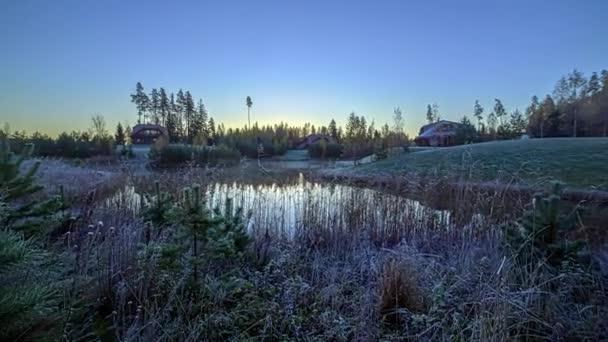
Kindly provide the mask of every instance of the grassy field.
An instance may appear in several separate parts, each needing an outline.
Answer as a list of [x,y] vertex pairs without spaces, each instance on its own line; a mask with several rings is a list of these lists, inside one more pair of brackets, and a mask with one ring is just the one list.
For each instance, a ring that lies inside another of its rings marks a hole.
[[491,181],[496,180],[536,186],[544,185],[553,180],[563,181],[568,187],[608,190],[608,138],[552,138],[542,139],[499,141],[418,151],[359,167],[356,172],[364,174],[385,174],[405,176],[414,174],[425,176],[444,177],[450,179],[465,179],[473,181]]

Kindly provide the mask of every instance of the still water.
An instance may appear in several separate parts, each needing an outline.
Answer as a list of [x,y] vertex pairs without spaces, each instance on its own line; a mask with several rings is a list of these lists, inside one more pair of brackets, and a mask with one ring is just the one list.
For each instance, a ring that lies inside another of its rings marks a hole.
[[[402,196],[376,190],[351,186],[309,181],[301,175],[289,182],[258,184],[244,182],[215,182],[203,187],[207,206],[211,209],[218,207],[223,209],[226,199],[232,199],[235,207],[241,207],[244,213],[251,213],[251,219],[247,222],[250,230],[263,230],[288,237],[299,231],[314,229],[348,230],[355,229],[364,229],[384,234],[396,231],[421,229],[431,227],[442,229],[448,229],[453,226],[450,218],[451,214],[448,210],[437,210],[424,205],[418,201]],[[141,195],[130,185],[107,201],[108,205],[128,206],[136,212],[140,206]]]

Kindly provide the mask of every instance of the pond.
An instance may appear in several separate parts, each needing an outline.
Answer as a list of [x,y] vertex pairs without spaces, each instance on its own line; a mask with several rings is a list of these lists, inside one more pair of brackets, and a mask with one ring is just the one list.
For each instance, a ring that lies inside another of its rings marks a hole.
[[[251,213],[251,218],[248,222],[248,230],[270,232],[275,236],[290,238],[299,233],[326,230],[336,233],[365,230],[377,237],[395,237],[422,229],[426,230],[441,229],[452,229],[454,225],[451,212],[447,210],[438,210],[424,205],[418,201],[407,197],[372,189],[307,180],[303,175],[299,176],[285,182],[256,183],[244,181],[221,181],[213,182],[203,187],[206,197],[207,206],[211,209],[218,207],[223,209],[227,198],[232,199],[235,207],[241,207],[244,213]],[[141,197],[132,186],[128,186],[106,202],[110,205],[125,205],[136,211],[139,207]]]

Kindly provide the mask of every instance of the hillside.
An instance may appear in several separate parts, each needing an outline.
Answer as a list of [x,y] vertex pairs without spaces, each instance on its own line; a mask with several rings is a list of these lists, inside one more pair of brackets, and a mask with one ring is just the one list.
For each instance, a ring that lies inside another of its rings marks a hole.
[[380,174],[394,176],[420,175],[442,177],[453,180],[464,179],[475,181],[491,181],[512,182],[534,186],[543,185],[554,180],[562,181],[569,187],[608,190],[608,138],[551,138],[543,139],[501,141],[433,149],[414,152],[358,167],[354,172],[360,175]]

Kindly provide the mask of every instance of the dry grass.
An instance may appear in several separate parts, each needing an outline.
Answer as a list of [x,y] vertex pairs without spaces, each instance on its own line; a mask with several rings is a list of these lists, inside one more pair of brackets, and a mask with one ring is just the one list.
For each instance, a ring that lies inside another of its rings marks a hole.
[[[114,339],[124,341],[149,340],[161,341],[230,340],[458,340],[476,341],[589,339],[600,340],[607,336],[608,295],[605,288],[607,274],[585,270],[575,265],[564,265],[558,274],[548,272],[540,265],[532,271],[518,267],[503,245],[500,223],[514,219],[526,199],[509,198],[499,193],[478,193],[466,187],[449,195],[455,205],[442,212],[425,205],[436,202],[441,181],[429,184],[418,194],[417,201],[386,192],[337,185],[300,182],[274,185],[217,183],[219,170],[188,169],[154,176],[118,178],[108,188],[152,191],[154,178],[160,178],[164,189],[174,194],[193,183],[208,185],[210,205],[223,203],[226,193],[239,205],[254,213],[247,226],[253,239],[248,256],[237,263],[210,263],[205,266],[197,298],[187,295],[186,286],[191,270],[185,260],[178,260],[178,269],[170,270],[162,262],[157,248],[171,239],[174,229],[159,230],[144,224],[138,216],[138,206],[131,203],[132,196],[124,193],[108,201],[95,201],[90,206],[90,215],[75,223],[59,242],[56,253],[65,267],[56,280],[65,293],[64,334],[70,339],[89,337]],[[599,267],[606,266],[600,249]]]
[[404,261],[400,261],[395,259],[389,259],[383,266],[379,277],[378,286],[379,295],[378,304],[378,310],[382,320],[386,321],[393,325],[398,326],[403,320],[403,316],[411,315],[411,313],[421,313],[425,308],[425,300],[423,291],[420,287],[417,273],[415,267]]

